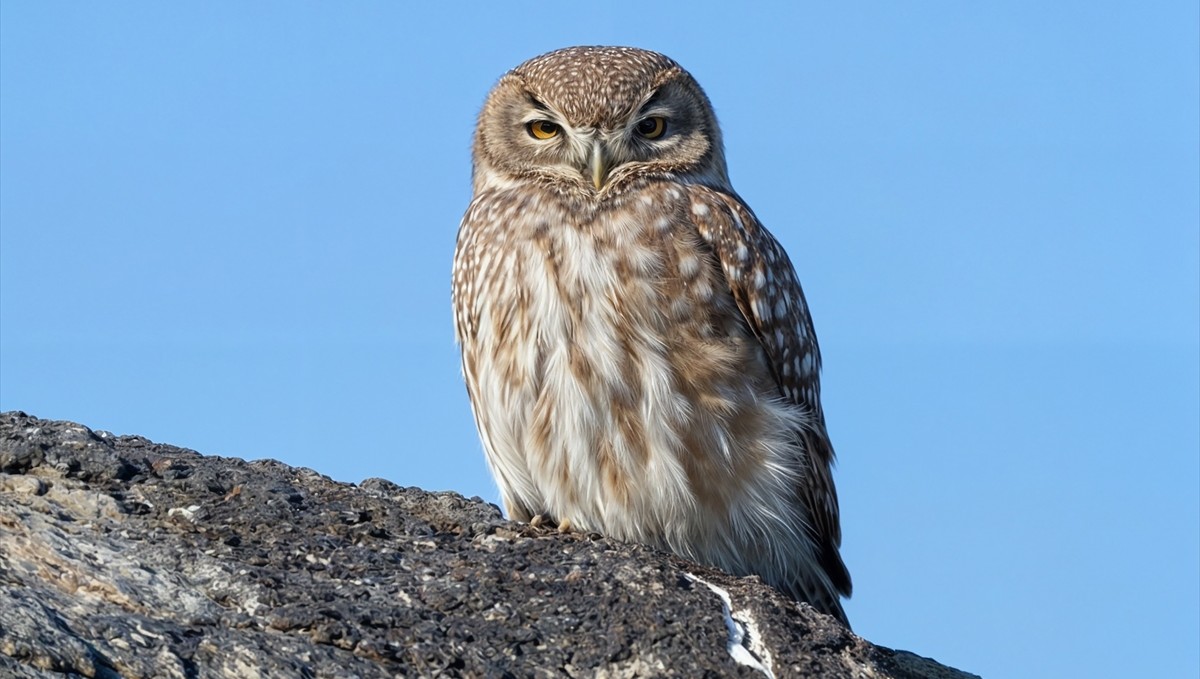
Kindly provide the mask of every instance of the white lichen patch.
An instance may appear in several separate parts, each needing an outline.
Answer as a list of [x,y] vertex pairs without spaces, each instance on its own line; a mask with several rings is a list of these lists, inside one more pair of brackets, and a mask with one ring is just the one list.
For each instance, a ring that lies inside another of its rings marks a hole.
[[192,523],[197,523],[199,518],[197,515],[201,508],[199,505],[191,505],[187,507],[173,507],[168,510],[168,517],[179,516]]
[[730,595],[726,590],[690,573],[684,573],[689,580],[703,584],[716,594],[722,600],[724,620],[728,631],[727,651],[736,662],[757,670],[770,679],[774,679],[773,663],[770,651],[763,643],[752,614],[747,610],[734,610]]

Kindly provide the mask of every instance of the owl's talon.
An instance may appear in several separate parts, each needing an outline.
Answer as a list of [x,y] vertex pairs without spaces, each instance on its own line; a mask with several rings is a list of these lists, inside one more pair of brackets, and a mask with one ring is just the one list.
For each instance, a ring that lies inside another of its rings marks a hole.
[[538,514],[530,518],[529,525],[534,528],[540,528],[545,521],[546,518],[544,514]]
[[557,529],[559,533],[568,533],[572,531],[571,521],[568,519],[562,519],[559,523]]

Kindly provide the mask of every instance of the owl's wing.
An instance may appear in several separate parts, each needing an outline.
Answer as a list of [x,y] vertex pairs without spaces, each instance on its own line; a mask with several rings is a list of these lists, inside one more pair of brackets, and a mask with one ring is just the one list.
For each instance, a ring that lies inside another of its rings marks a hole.
[[831,469],[835,455],[826,431],[820,400],[820,354],[810,314],[797,276],[786,252],[738,197],[699,185],[690,186],[690,216],[702,238],[709,244],[720,264],[737,305],[762,346],[782,394],[812,414],[813,425],[798,433],[803,441],[809,469],[799,495],[812,522],[805,527],[816,548],[819,561],[838,591],[849,597],[852,581],[839,553],[841,538],[838,502]]

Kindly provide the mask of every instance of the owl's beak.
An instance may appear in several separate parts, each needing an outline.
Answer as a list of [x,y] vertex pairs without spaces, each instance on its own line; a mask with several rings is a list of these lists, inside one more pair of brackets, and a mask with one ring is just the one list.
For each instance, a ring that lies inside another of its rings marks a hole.
[[593,143],[589,161],[589,168],[591,172],[591,178],[596,189],[600,190],[603,186],[609,169],[608,165],[608,161],[604,154],[602,140],[596,139]]

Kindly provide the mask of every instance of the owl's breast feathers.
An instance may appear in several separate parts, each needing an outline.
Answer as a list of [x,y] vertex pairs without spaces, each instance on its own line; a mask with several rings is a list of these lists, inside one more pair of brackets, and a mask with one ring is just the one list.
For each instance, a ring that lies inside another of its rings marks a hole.
[[473,200],[460,230],[452,279],[457,333],[463,349],[463,369],[485,450],[510,514],[522,520],[545,512],[584,529],[657,545],[737,573],[757,573],[776,586],[844,619],[837,593],[849,594],[850,580],[838,554],[837,502],[830,474],[832,456],[819,403],[819,355],[804,299],[786,253],[734,195],[703,186],[650,182],[599,207],[577,205],[551,192],[483,191]]

